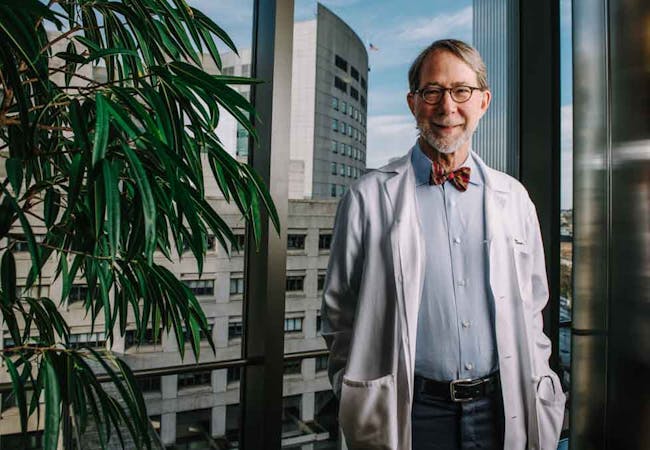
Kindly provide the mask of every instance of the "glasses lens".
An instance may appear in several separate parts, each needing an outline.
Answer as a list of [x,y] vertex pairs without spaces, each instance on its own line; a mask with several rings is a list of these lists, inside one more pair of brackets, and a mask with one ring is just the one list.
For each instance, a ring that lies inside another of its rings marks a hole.
[[452,89],[451,92],[452,98],[457,102],[463,102],[468,101],[472,94],[472,89],[468,87],[464,86],[459,86]]
[[439,102],[444,91],[440,90],[441,89],[429,88],[431,89],[426,89],[422,91],[422,96],[425,102],[430,103],[435,103]]

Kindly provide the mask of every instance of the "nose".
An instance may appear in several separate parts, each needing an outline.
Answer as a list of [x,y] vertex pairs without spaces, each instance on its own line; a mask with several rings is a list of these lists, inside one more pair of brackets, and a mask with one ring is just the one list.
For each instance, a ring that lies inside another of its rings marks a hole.
[[457,106],[456,102],[452,99],[450,90],[445,90],[443,95],[437,106],[439,111],[447,114],[455,111]]

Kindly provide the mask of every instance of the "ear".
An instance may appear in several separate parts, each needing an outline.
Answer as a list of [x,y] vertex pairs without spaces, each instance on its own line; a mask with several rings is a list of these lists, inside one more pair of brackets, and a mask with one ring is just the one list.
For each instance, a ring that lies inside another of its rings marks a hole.
[[481,106],[482,114],[484,114],[487,110],[490,104],[492,95],[491,96],[491,92],[492,91],[486,90],[482,92],[483,96],[481,102]]
[[415,104],[416,100],[415,96],[416,95],[411,92],[409,92],[406,97],[407,102],[410,110],[414,116],[416,115],[415,110]]

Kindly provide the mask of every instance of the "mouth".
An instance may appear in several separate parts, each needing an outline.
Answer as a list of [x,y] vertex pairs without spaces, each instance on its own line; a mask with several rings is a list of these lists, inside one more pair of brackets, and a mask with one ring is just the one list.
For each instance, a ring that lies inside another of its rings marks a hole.
[[432,123],[433,127],[443,132],[452,132],[454,129],[462,127],[465,124],[459,123],[461,124],[444,124]]

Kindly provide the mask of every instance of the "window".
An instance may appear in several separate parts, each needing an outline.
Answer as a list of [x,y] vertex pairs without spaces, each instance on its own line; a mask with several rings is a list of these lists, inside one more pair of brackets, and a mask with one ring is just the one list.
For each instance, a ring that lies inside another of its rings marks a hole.
[[334,110],[338,110],[339,108],[339,101],[337,97],[333,96],[332,99],[331,105]]
[[190,290],[195,296],[214,296],[214,280],[184,280],[184,283]]
[[[68,304],[71,304],[79,302],[85,302],[89,294],[89,289],[87,285],[77,284],[73,284],[70,291],[68,298]],[[95,289],[94,295],[90,296],[93,297],[97,295],[97,289]]]
[[337,166],[336,162],[332,162],[331,165],[331,173],[332,175],[336,175],[337,173]]
[[127,330],[125,334],[125,350],[135,345],[139,346],[144,345],[161,345],[162,333],[159,331],[155,337],[152,329],[147,329],[141,341],[137,335],[135,330]]
[[330,196],[332,197],[336,197],[337,195],[337,191],[336,184],[331,184],[330,187]]
[[352,177],[352,166],[347,166],[347,175],[348,177]]
[[149,392],[161,392],[161,376],[149,376],[147,377],[142,377],[136,378],[136,383],[140,391],[144,393]]
[[69,334],[69,343],[71,348],[77,349],[83,346],[94,348],[101,348],[105,347],[106,343],[106,338],[104,332],[99,332],[95,333],[87,333]]
[[330,233],[326,233],[328,234],[320,234],[319,237],[319,250],[329,250],[330,248],[332,238],[332,234]]
[[292,250],[305,250],[305,234],[289,234],[287,237],[287,249]]
[[245,77],[249,77],[250,75],[250,64],[246,64],[242,65],[242,71],[241,75]]
[[299,360],[293,360],[285,361],[284,364],[284,375],[299,374],[301,373],[302,364],[302,360],[298,359]]
[[339,175],[341,176],[345,176],[345,164],[340,164],[339,167]]
[[228,330],[228,339],[230,340],[234,339],[241,338],[243,333],[243,328],[241,320],[237,321],[233,321],[229,323]]
[[227,369],[227,383],[230,383],[239,382],[241,378],[241,367],[230,367],[228,368]]
[[[206,248],[207,251],[211,251],[215,250],[215,243],[216,241],[215,236],[211,235],[207,235],[205,238]],[[185,239],[183,239],[183,247],[182,252],[184,253],[189,251],[190,250],[190,246],[189,242]]]
[[317,283],[317,289],[318,291],[322,291],[323,290],[326,276],[325,274],[318,274]]
[[342,143],[339,143],[339,150],[342,156],[343,155],[345,154],[346,144]]
[[236,248],[232,248],[233,252],[240,252],[244,250],[245,242],[245,235],[243,234],[235,234],[235,236]]
[[229,75],[227,76],[234,75],[234,66],[229,66],[227,67],[223,67],[222,72],[223,75]]
[[178,375],[178,389],[195,386],[200,386],[211,385],[211,371],[198,371],[196,372],[186,373],[182,373]]
[[347,132],[348,136],[353,137],[355,129],[350,125],[348,125],[347,128]]
[[237,123],[237,133],[236,156],[248,156],[249,142],[249,132],[241,124]]
[[353,153],[353,149],[352,145],[348,145],[347,150],[347,156],[352,157]]
[[324,355],[316,357],[316,372],[319,372],[326,371],[328,367],[328,355]]
[[239,295],[243,294],[244,290],[244,280],[241,276],[237,276],[235,277],[231,276],[230,281],[230,295]]
[[348,104],[347,114],[351,117],[353,116],[353,112],[354,108],[352,105],[353,104]]
[[360,104],[361,104],[363,109],[365,110],[366,108],[366,100],[364,96],[362,94],[360,97]]
[[331,149],[333,153],[338,153],[338,145],[337,141],[333,140],[331,142]]
[[322,328],[322,321],[321,316],[319,311],[316,317],[316,329],[317,333],[320,333]]
[[359,75],[360,77],[358,70],[353,66],[351,66],[350,69],[350,73],[352,77],[353,78],[358,81],[359,81]]
[[360,117],[359,110],[355,109],[354,112],[354,119],[358,121],[359,121]]
[[337,67],[346,72],[347,72],[348,65],[347,61],[338,55],[335,55],[335,63],[336,67]]
[[[184,327],[184,341],[187,345],[191,342],[192,338],[189,330],[188,330]],[[200,340],[202,341],[206,341],[208,340],[208,336],[201,330],[199,330]],[[214,328],[214,324],[208,324],[208,328],[210,336],[212,336],[212,333]]]
[[344,185],[338,185],[338,195],[341,196],[345,193],[345,190],[346,186]]
[[304,317],[296,317],[294,318],[285,318],[284,329],[285,332],[288,333],[300,332],[302,331],[303,321]]
[[362,75],[361,80],[361,85],[364,91],[368,90],[367,89],[367,84],[365,79]]
[[347,83],[344,82],[341,78],[337,77],[335,77],[334,84],[335,87],[341,91],[347,93]]
[[[13,252],[28,252],[29,250],[25,235],[15,235],[10,238],[10,244],[13,244]],[[44,241],[44,235],[34,235],[34,240],[39,243]]]
[[288,275],[286,278],[286,291],[289,292],[304,291],[304,275]]
[[347,109],[347,105],[346,101],[341,101],[341,107],[340,111],[344,114],[346,114]]
[[331,126],[333,131],[338,131],[338,120],[336,119],[332,119]]
[[359,93],[357,89],[351,86],[350,89],[350,96],[354,99],[358,101],[359,99]]

